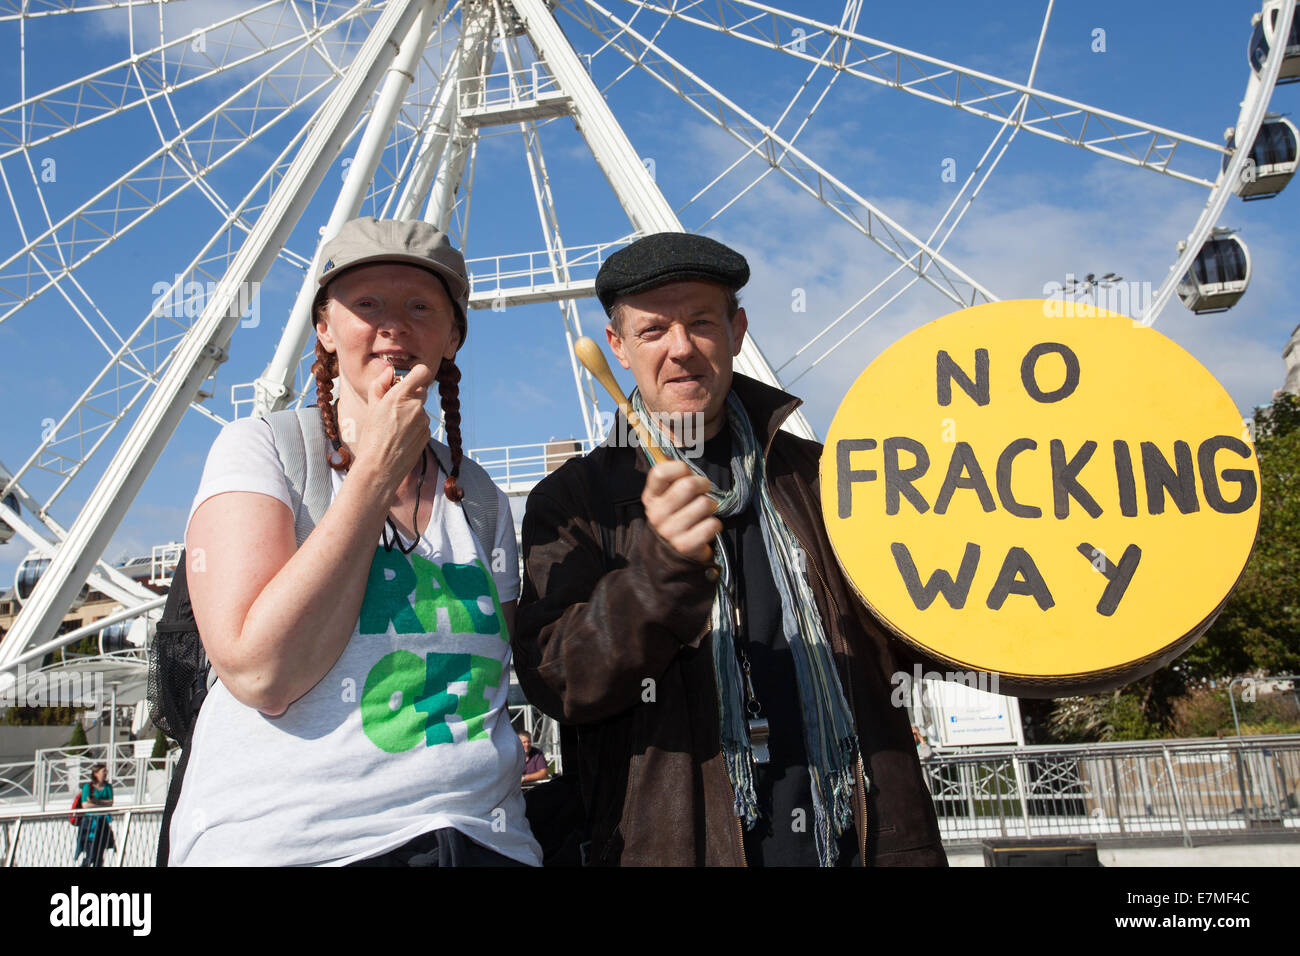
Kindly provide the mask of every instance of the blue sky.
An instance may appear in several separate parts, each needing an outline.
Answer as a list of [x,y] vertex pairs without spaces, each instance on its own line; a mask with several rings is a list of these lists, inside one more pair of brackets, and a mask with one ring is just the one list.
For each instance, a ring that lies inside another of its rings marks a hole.
[[[1176,258],[1175,243],[1193,226],[1206,190],[1022,133],[944,250],[953,261],[1001,298],[1039,297],[1046,283],[1094,271],[1158,285]],[[1056,4],[1035,87],[1218,143],[1235,118],[1246,84],[1251,2],[1120,3]],[[773,365],[780,366],[818,330],[893,268],[892,259],[774,172],[705,230],[748,256],[755,277],[743,294],[752,332]],[[842,75],[798,141],[809,155],[917,234],[927,235],[958,189],[941,177],[947,159],[962,182],[998,128],[991,122]],[[583,432],[558,312],[554,304],[471,314],[469,340],[461,355],[465,439],[469,448],[536,442]],[[1243,300],[1227,314],[1195,317],[1174,301],[1156,325],[1211,369],[1247,416],[1283,382],[1281,351],[1300,317],[1289,294],[1299,185],[1272,200],[1247,204],[1233,198],[1220,222],[1241,229],[1253,255],[1254,281]],[[104,353],[58,293],[49,292],[0,325],[0,459],[12,470],[28,459],[48,419],[60,417],[104,362]],[[609,88],[607,98],[641,156],[653,160],[657,182],[689,230],[696,228],[765,168],[752,158],[693,205],[686,202],[741,154],[741,146],[647,76],[634,71]],[[1042,2],[869,5],[858,32],[1010,79],[1025,80],[1046,7]],[[52,158],[58,175],[37,194],[22,155],[2,161],[20,216],[0,199],[0,256],[20,246],[20,231],[40,231],[42,199],[57,220],[157,148],[158,135],[147,111],[136,109],[30,151],[33,165]],[[213,203],[190,190],[76,271],[78,280],[117,329],[129,328],[149,311],[154,286],[180,270],[219,225]],[[686,25],[669,23],[661,35],[665,48],[764,122],[774,123],[808,72],[807,63]],[[512,132],[481,141],[466,250],[470,257],[535,251],[544,248],[519,135]],[[104,554],[111,561],[178,537],[216,425],[190,411]],[[569,119],[561,119],[540,131],[563,233],[571,246],[610,241],[631,228]],[[816,431],[823,433],[846,389],[876,354],[905,333],[954,309],[949,301],[918,284],[795,385]],[[25,33],[28,93],[67,81],[128,55],[125,12],[33,20]],[[252,381],[266,365],[302,275],[292,265],[278,261],[260,292],[260,326],[237,331],[208,407],[228,418],[230,384]],[[310,113],[305,108],[210,175],[211,186],[228,203],[243,195]],[[355,144],[343,150],[288,246],[309,257]],[[54,506],[55,516],[68,526],[126,430],[120,428]],[[164,6],[168,36],[211,21],[244,5],[189,0]],[[192,121],[249,75],[247,71],[201,83],[175,99],[182,122]],[[20,99],[17,24],[0,23],[0,79],[7,104]],[[27,548],[16,540],[0,548],[0,581],[8,582]],[[581,53],[596,50],[593,36],[561,11],[558,19]],[[625,65],[609,50],[596,58],[593,73],[604,87]],[[603,314],[593,299],[579,306],[585,330],[602,341]],[[842,4],[801,1],[801,14],[838,23]],[[830,76],[821,70],[782,131],[793,128]],[[1298,84],[1274,91],[1272,110],[1291,113],[1300,98]],[[157,13],[137,13],[136,36],[143,42],[157,35]],[[56,476],[35,471],[27,484],[41,498],[55,488]],[[806,355],[780,373],[787,383],[806,368]],[[1206,153],[1196,173],[1211,179],[1218,167]],[[790,311],[795,292],[802,289],[806,312]],[[1096,30],[1104,30],[1105,52],[1094,52]],[[627,3],[605,4],[626,18]]]

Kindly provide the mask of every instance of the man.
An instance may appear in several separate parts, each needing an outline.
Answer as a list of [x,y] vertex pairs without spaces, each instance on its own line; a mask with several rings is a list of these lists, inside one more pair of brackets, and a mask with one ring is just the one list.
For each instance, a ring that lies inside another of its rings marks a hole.
[[[817,478],[821,446],[777,430],[800,400],[731,371],[748,326],[735,294],[750,277],[744,257],[699,235],[659,234],[642,239],[608,258],[596,279],[596,291],[610,319],[606,332],[612,352],[638,383],[632,405],[643,418],[666,425],[662,438],[674,460],[651,467],[644,449],[619,440],[627,431],[618,421],[603,446],[553,472],[530,494],[523,526],[525,576],[514,643],[517,673],[529,700],[566,726],[565,767],[577,770],[588,819],[591,863],[631,865],[946,865],[932,805],[923,783],[906,712],[889,704],[895,649],[852,593],[838,569],[820,514]],[[689,444],[693,422],[704,448]]]
[[549,778],[550,774],[549,765],[545,755],[541,750],[533,748],[531,734],[527,731],[519,732],[518,737],[524,752],[525,760],[521,783],[530,783],[543,781]]

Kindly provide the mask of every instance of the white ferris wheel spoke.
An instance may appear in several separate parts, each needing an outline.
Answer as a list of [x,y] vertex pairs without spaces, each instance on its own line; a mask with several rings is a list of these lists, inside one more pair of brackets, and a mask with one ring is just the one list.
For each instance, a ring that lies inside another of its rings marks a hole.
[[[289,47],[298,49],[366,12],[361,2],[337,18],[306,33],[297,28],[283,35],[285,0],[273,0],[248,11],[133,55],[78,79],[28,96],[0,110],[0,160],[22,149],[33,149],[106,119],[119,117],[142,105],[170,97],[220,75],[237,71],[262,58]],[[280,16],[273,18],[264,15],[278,9]],[[196,51],[196,42],[201,39],[204,47]]]
[[19,20],[38,20],[65,14],[113,11],[124,9],[161,6],[169,0],[0,0],[0,22]]
[[[33,466],[63,478],[41,507],[47,512],[72,479],[81,471],[150,386],[155,386],[190,324],[186,320],[190,300],[180,292],[195,282],[202,288],[211,288],[223,277],[248,231],[245,222],[264,208],[267,186],[284,175],[311,125],[300,130],[226,218],[225,223],[157,299],[153,308],[125,339],[123,343],[18,470],[14,478],[20,478]],[[190,406],[221,424],[225,420],[197,402]],[[351,140],[361,123],[357,123],[346,138]]]
[[[0,264],[0,324],[48,289],[52,283],[39,284],[42,256],[62,258],[66,249],[67,261],[55,272],[59,277],[80,266],[260,138],[337,80],[332,72],[304,89],[301,78],[292,98],[275,89],[277,103],[263,97],[262,83],[311,44],[304,41],[248,84],[225,99],[126,173],[53,225],[34,236]],[[187,159],[196,150],[200,156],[198,162]],[[251,96],[252,105],[240,105]]]
[[[824,57],[813,64],[808,74],[780,115],[772,125],[773,131],[778,131],[816,75],[823,67],[831,66],[831,61]],[[775,167],[769,165],[711,215],[695,227],[696,231],[701,231],[765,179]],[[811,106],[798,125],[787,137],[793,144],[803,132],[841,74],[838,70],[834,71]],[[751,147],[742,152],[735,161],[677,210],[678,215],[696,202],[756,151]],[[840,26],[855,30],[860,8],[860,0],[848,0]],[[660,28],[668,23],[666,18]]]
[[[1221,145],[971,69],[790,12],[747,0],[720,0],[683,2],[668,6],[653,0],[624,0],[630,5],[814,63],[823,59],[838,47],[837,69],[873,83],[1004,124],[1131,165],[1210,188],[1215,180],[1172,166],[1176,154],[1181,146],[1180,163],[1188,152],[1187,166],[1217,164],[1228,151]],[[781,38],[800,35],[802,50]],[[1028,97],[1019,120],[1014,115],[1023,96]]]
[[[986,149],[926,239],[940,251],[953,234],[1021,128],[1016,122],[998,128]],[[792,385],[831,355],[918,281],[919,273],[818,356],[801,372],[790,381]],[[803,346],[798,349],[776,371],[783,369],[891,282],[908,264],[898,266],[875,286],[824,327]],[[1032,87],[1044,45],[1055,1],[1049,0],[1035,51],[1028,74],[1027,85]],[[1015,113],[1016,119],[1022,114],[1027,97],[1023,95]],[[998,153],[988,162],[995,148]],[[1005,134],[1007,139],[998,147]]]
[[783,137],[773,131],[646,38],[593,0],[586,0],[585,9],[598,13],[640,46],[636,52],[612,40],[597,21],[566,9],[579,23],[596,34],[725,131],[763,157],[762,158],[900,262],[907,264],[927,282],[956,304],[964,306],[998,299],[994,294],[942,256]]

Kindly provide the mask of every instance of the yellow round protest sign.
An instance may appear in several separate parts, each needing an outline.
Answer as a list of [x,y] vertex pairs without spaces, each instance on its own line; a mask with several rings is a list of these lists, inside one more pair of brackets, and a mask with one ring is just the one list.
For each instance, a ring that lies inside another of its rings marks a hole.
[[1061,302],[1022,300],[977,306],[943,317],[909,334],[881,354],[857,379],[833,418],[821,463],[822,506],[831,543],[846,575],[865,602],[898,635],[944,665],[998,675],[1000,691],[1034,697],[1109,690],[1149,673],[1184,651],[1210,624],[1245,568],[1259,522],[1259,474],[1253,446],[1232,398],[1203,366],[1173,341],[1127,317],[1099,310],[1062,316]]

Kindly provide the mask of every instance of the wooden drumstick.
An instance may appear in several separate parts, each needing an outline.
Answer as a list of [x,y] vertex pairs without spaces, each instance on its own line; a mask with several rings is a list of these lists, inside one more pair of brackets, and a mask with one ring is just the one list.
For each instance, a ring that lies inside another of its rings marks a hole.
[[[578,358],[587,369],[607,390],[656,463],[660,463],[670,460],[662,448],[655,442],[631,407],[614,377],[602,351],[595,341],[588,337],[582,336],[574,343],[574,351]],[[713,561],[714,553],[711,546],[706,564]]]
[[668,461],[669,457],[654,440],[632,408],[613,375],[602,351],[593,339],[583,336],[575,342],[574,351],[580,361],[608,392],[629,423],[635,430],[639,439],[648,450],[656,463]]

